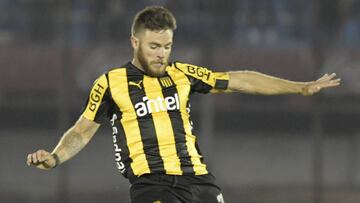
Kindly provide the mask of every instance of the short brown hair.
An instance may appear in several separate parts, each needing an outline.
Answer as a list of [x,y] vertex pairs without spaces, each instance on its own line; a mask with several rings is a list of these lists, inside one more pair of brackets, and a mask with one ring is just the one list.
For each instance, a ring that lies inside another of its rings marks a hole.
[[171,29],[172,31],[176,30],[176,20],[173,14],[167,9],[163,7],[159,6],[150,6],[152,7],[147,7],[141,11],[137,13],[135,17],[134,18],[131,30],[131,34],[134,35],[140,31],[142,29],[148,29],[152,31],[155,31]]

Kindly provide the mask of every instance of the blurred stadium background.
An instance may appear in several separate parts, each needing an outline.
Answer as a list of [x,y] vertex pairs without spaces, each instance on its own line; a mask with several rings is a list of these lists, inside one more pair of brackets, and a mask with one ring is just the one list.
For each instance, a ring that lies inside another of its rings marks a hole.
[[131,59],[132,52],[129,42],[130,24],[135,13],[147,5],[164,5],[173,11],[178,21],[172,59],[214,68],[220,71],[247,69],[299,81],[313,80],[325,73],[336,72],[342,79],[341,87],[325,91],[313,97],[292,96],[259,96],[239,94],[194,96],[192,104],[196,132],[207,161],[221,186],[227,202],[270,203],[353,203],[360,202],[360,50],[360,0],[200,0],[196,1],[144,0],[0,0],[0,7],[0,174],[0,202],[6,203],[77,202],[106,202],[111,203],[128,202],[129,183],[115,169],[112,141],[109,126],[105,125],[86,148],[72,160],[51,172],[40,171],[25,165],[26,154],[40,148],[52,150],[62,134],[77,118],[93,80],[110,67],[122,65]]

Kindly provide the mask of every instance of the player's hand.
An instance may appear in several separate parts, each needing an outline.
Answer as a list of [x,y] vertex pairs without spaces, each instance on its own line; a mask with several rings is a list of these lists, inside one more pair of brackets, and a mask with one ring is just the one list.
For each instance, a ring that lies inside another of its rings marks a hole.
[[41,149],[33,153],[28,154],[27,159],[27,165],[30,166],[32,165],[37,167],[37,168],[45,170],[49,170],[55,167],[56,167],[56,160],[54,156],[48,152],[44,150]]
[[301,93],[305,96],[309,96],[319,92],[322,88],[326,88],[333,87],[340,85],[341,78],[335,78],[336,76],[335,72],[331,74],[326,74],[320,78],[318,80],[306,83],[304,88],[303,88]]

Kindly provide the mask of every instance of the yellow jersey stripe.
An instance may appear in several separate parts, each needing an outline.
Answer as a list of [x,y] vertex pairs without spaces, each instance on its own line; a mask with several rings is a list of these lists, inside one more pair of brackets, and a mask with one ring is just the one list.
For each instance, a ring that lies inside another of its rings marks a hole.
[[164,167],[167,174],[181,175],[182,173],[180,166],[180,161],[178,157],[175,145],[175,141],[173,129],[168,113],[164,110],[161,110],[164,108],[165,102],[159,103],[155,102],[151,103],[150,101],[164,101],[164,97],[162,94],[162,89],[160,84],[157,78],[146,76],[144,76],[144,81],[143,81],[145,93],[149,100],[149,109],[157,109],[156,112],[152,112],[153,121],[156,133],[159,148],[159,152],[162,158],[164,163]]
[[134,175],[140,175],[146,173],[150,173],[149,165],[144,152],[144,148],[141,136],[139,125],[136,119],[136,114],[132,103],[129,94],[128,83],[126,69],[117,69],[109,73],[109,77],[111,82],[111,92],[114,100],[122,112],[121,124],[122,124],[124,130],[128,148],[129,148],[129,156],[132,160],[131,167],[133,171]]
[[180,160],[181,169],[183,173],[192,174],[194,174],[193,165],[191,159],[191,157],[188,152],[186,145],[186,135],[185,130],[183,125],[183,121],[181,117],[180,106],[180,101],[178,93],[176,87],[169,76],[166,76],[169,82],[170,86],[167,87],[162,89],[163,96],[166,98],[175,97],[175,100],[178,101],[179,105],[179,109],[174,111],[175,110],[172,110],[168,111],[168,112],[171,122],[173,129],[176,145],[177,154]]
[[190,123],[189,113],[187,111],[187,105],[189,96],[190,88],[189,81],[185,74],[182,73],[169,70],[169,74],[175,83],[180,100],[180,108],[181,116],[186,135],[186,144],[188,152],[191,157],[191,159],[196,176],[197,175],[207,174],[208,172],[205,164],[201,163],[201,155],[199,155],[195,146],[196,138],[192,133],[192,127]]

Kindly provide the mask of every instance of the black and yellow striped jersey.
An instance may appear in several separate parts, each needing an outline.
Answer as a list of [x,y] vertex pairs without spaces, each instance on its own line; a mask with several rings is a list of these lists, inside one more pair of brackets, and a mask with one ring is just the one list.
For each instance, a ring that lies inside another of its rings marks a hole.
[[213,72],[209,69],[188,64],[176,62],[169,64],[166,68],[166,74],[161,77],[150,77],[130,63],[128,63],[122,67],[113,69],[100,76],[93,84],[87,103],[81,115],[88,119],[100,123],[109,120],[112,125],[116,164],[120,172],[126,177],[132,175],[139,176],[143,174],[155,173],[176,175],[189,174],[201,175],[209,173],[198,148],[196,138],[192,132],[190,113],[189,97],[193,92],[207,93],[211,91],[223,90],[227,89],[229,77],[227,73]]

